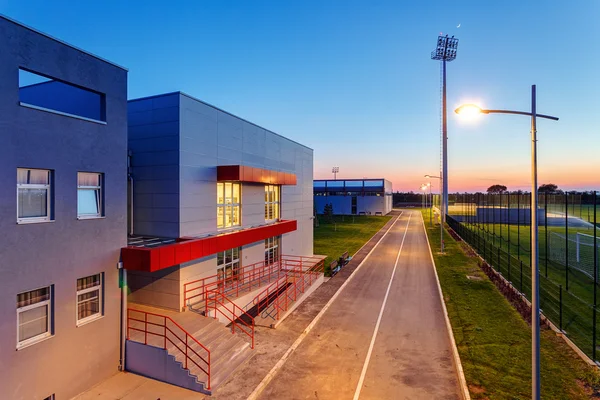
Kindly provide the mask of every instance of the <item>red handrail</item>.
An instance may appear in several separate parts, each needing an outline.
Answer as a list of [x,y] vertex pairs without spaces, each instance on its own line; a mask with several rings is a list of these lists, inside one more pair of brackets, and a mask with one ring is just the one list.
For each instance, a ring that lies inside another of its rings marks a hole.
[[281,266],[279,262],[265,265],[264,261],[262,261],[239,268],[235,275],[228,277],[224,277],[220,274],[213,275],[208,277],[189,282],[184,284],[184,304],[189,305],[193,299],[204,297],[206,291],[211,290],[217,290],[230,293],[235,292],[236,297],[242,292],[252,290],[252,286],[261,286],[266,278],[269,282],[277,276],[278,279],[281,270]]
[[[217,318],[217,311],[231,322],[232,329],[232,333],[235,333],[235,328],[237,327],[251,339],[251,348],[254,349],[254,344],[255,322],[254,318],[249,314],[226,297],[223,293],[214,290],[210,290],[206,292],[205,310],[208,311],[212,308],[214,312],[214,317]],[[231,317],[220,308],[218,307],[220,306],[231,313]],[[240,318],[244,316],[250,319],[250,323],[247,322]],[[243,326],[249,327],[249,330],[244,329]],[[232,308],[227,308],[230,304]],[[244,325],[240,326],[239,322],[240,322]],[[239,313],[235,314],[237,310]],[[212,307],[211,306],[211,300],[212,302]]]
[[[144,333],[144,344],[148,345],[148,335],[158,336],[163,338],[162,348],[167,350],[167,341],[171,343],[175,348],[181,352],[184,357],[184,368],[189,370],[188,365],[188,360],[204,373],[207,375],[207,390],[210,390],[211,380],[211,371],[210,350],[203,345],[194,337],[187,332],[184,328],[167,316],[134,309],[127,309],[127,339],[131,341],[130,332],[132,330]],[[168,320],[185,335],[185,340],[183,339],[166,324]],[[194,342],[206,352],[206,357],[201,356],[190,344],[191,341],[192,346]],[[162,324],[149,321],[148,316],[162,318]],[[138,319],[131,316],[131,312],[144,314],[144,319]],[[162,333],[158,332],[154,332],[148,329],[149,325],[154,327],[163,328]],[[144,329],[132,326],[134,322],[143,323]],[[175,341],[168,337],[167,332],[168,332],[178,341]],[[192,358],[194,354],[199,360]],[[186,349],[182,349],[183,345]],[[206,365],[204,367],[199,364]]]
[[[288,310],[289,304],[289,300],[296,301],[299,293],[304,293],[307,287],[311,286],[314,280],[323,272],[324,260],[320,258],[295,256],[299,262],[291,264],[295,266],[286,269],[285,282],[287,286],[282,293],[278,293],[282,285],[277,281],[265,289],[253,300],[253,304],[257,304],[260,312],[260,302],[273,296],[276,298],[271,302],[267,308],[272,306],[276,313],[275,318],[269,313],[266,314],[277,320],[280,320],[280,312],[284,312]],[[316,264],[312,262],[305,268],[304,262],[308,259],[317,260]],[[286,260],[282,259],[284,265]]]

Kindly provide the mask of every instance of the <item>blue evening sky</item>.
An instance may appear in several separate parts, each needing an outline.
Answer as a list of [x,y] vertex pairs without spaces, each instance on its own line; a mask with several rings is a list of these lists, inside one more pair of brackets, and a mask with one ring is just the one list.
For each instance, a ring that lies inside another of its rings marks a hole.
[[538,84],[538,112],[560,116],[560,122],[539,121],[540,180],[571,189],[599,188],[600,156],[599,114],[600,102],[600,52],[598,43],[600,4],[597,0],[565,1],[206,1],[57,1],[0,0],[0,13],[129,68],[129,98],[181,90],[315,149],[315,178],[329,178],[332,165],[340,166],[339,178],[385,177],[393,181],[395,190],[418,190],[425,174],[439,172],[440,98],[440,63],[429,59],[440,31],[460,38],[457,60],[448,64],[450,191],[481,190],[494,183],[504,183],[511,189],[526,189],[529,183],[529,120],[525,117],[497,115],[485,116],[466,124],[451,111],[464,101],[477,101],[488,108],[509,108],[527,111],[530,106],[530,84]]

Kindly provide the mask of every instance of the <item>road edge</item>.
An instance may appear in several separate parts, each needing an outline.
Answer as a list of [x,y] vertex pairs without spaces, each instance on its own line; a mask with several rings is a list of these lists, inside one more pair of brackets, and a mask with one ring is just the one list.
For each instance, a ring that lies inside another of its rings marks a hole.
[[448,335],[450,340],[453,354],[454,362],[459,383],[463,400],[471,400],[470,394],[468,388],[462,365],[454,337],[452,328],[445,303],[441,286],[437,272],[437,269],[433,255],[422,213],[419,212],[421,218],[425,236],[427,240],[428,247],[436,280],[443,312],[445,318]]
[[323,307],[320,312],[316,315],[307,327],[303,330],[299,336],[262,380],[248,397],[247,400],[256,400],[281,369],[287,360],[299,346],[305,338],[310,332],[342,291],[360,269],[380,243],[403,214],[403,212],[401,212],[361,262],[352,272],[351,274],[338,289]]

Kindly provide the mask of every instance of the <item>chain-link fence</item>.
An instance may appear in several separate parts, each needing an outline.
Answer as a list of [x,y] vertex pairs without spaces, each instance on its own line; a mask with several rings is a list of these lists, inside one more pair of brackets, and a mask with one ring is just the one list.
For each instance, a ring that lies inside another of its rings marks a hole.
[[[598,212],[600,197],[596,192],[571,194],[538,194],[538,246],[540,277],[540,307],[543,313],[571,339],[583,351],[597,361],[597,340],[598,328],[596,307],[599,276],[600,241],[597,226],[600,222]],[[450,194],[447,220],[450,227],[464,239],[493,268],[502,275],[520,292],[529,299],[531,298],[531,197],[528,193],[469,194]]]

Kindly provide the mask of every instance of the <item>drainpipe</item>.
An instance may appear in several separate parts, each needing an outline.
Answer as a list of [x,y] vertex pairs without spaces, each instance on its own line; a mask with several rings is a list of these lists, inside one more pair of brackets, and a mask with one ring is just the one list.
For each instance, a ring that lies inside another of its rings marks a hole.
[[124,372],[125,368],[125,346],[127,335],[127,270],[123,268],[123,263],[119,261],[118,266],[120,278],[121,290],[121,308],[120,331],[120,351],[119,370]]
[[130,182],[130,201],[129,208],[130,220],[129,235],[133,237],[134,229],[134,181],[133,177],[131,164],[132,154],[131,150],[129,150],[127,159],[128,167],[128,179]]

